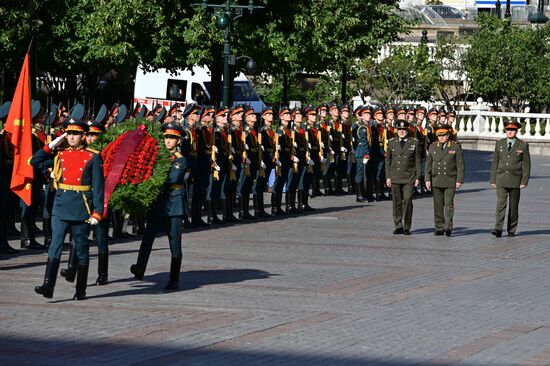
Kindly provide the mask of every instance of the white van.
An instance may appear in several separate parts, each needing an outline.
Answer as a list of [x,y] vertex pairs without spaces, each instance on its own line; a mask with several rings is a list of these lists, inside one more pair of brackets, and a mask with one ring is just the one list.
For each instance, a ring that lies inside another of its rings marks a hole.
[[[193,67],[192,71],[187,69],[183,70],[179,70],[173,74],[169,73],[166,69],[159,69],[153,72],[147,72],[139,65],[136,74],[134,94],[134,105],[138,103],[145,105],[151,110],[158,104],[164,105],[167,109],[176,102],[185,102],[190,103],[194,102],[203,105],[212,104],[210,100],[212,94],[211,77],[208,68],[198,67]],[[233,96],[233,104],[246,104],[252,106],[257,114],[266,106],[258,96],[255,90],[243,73],[241,73],[234,79]]]

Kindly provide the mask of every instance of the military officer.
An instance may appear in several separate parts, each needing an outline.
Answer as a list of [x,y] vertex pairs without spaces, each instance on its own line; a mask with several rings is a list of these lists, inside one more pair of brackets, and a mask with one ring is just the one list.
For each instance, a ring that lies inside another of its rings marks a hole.
[[165,147],[171,154],[172,163],[166,183],[166,189],[159,197],[148,214],[146,230],[141,243],[136,264],[131,266],[130,270],[137,280],[143,280],[144,275],[155,238],[158,232],[166,225],[171,253],[171,262],[169,280],[164,289],[169,290],[177,290],[179,286],[179,281],[182,258],[181,241],[181,222],[187,209],[184,203],[185,175],[188,171],[186,159],[177,149],[184,132],[180,126],[174,123],[169,123],[162,126]]
[[517,138],[518,131],[521,127],[520,123],[516,121],[507,121],[505,124],[506,138],[497,141],[493,157],[490,182],[491,186],[496,189],[497,195],[496,222],[491,234],[497,237],[501,237],[504,220],[506,207],[508,203],[508,215],[507,228],[508,236],[515,236],[517,228],[519,216],[519,209],[520,191],[526,187],[529,181],[531,164],[530,159],[529,146],[527,142]]
[[226,203],[225,205],[226,196],[224,191],[224,187],[227,178],[228,172],[231,167],[229,160],[228,129],[227,123],[228,107],[222,106],[217,110],[215,119],[216,127],[212,129],[211,169],[212,173],[210,175],[209,180],[207,200],[208,204],[208,223],[217,224],[221,224],[225,221],[218,219],[217,212],[218,201],[221,200],[225,215]]
[[[87,124],[72,118],[64,124],[65,133],[40,149],[31,157],[31,164],[36,167],[40,167],[48,160],[53,159],[53,172],[54,186],[57,188],[52,215],[52,239],[49,249],[44,281],[42,285],[35,287],[35,292],[49,299],[53,296],[65,233],[68,229],[72,229],[73,239],[75,243],[78,260],[76,272],[76,292],[73,299],[83,300],[86,296],[89,260],[89,246],[88,241],[89,225],[98,225],[103,213],[104,183],[102,156],[97,151],[84,146],[84,134],[87,129]],[[56,149],[66,140],[68,144],[68,148],[60,150]]]
[[375,196],[376,200],[380,201],[388,199],[384,192],[385,192],[385,170],[384,166],[388,140],[390,139],[390,129],[386,126],[384,118],[384,112],[381,106],[373,109],[373,117],[376,124],[372,127],[376,129],[376,141],[373,141],[373,152],[376,151],[373,155],[376,171],[374,184],[376,193]]
[[243,128],[242,124],[244,113],[244,107],[241,105],[236,105],[229,109],[229,116],[231,123],[228,130],[228,141],[230,154],[229,159],[231,163],[228,178],[224,187],[226,196],[225,204],[226,220],[230,222],[236,222],[241,221],[232,214],[235,207],[238,211],[238,216],[243,216],[240,212],[241,203],[241,197],[238,191],[239,180],[243,166],[242,158],[245,146],[242,140]]
[[425,165],[426,188],[432,191],[434,206],[434,214],[435,228],[434,235],[439,236],[444,235],[451,236],[453,226],[454,204],[454,198],[456,191],[461,187],[464,182],[464,161],[462,149],[460,144],[450,140],[451,130],[450,126],[443,124],[438,124],[435,128],[435,133],[437,137],[438,141],[430,145]]
[[[292,143],[291,148],[291,156],[292,164],[287,181],[286,204],[286,212],[289,214],[293,214],[300,213],[296,205],[296,195],[300,185],[302,178],[305,173],[304,169],[307,169],[306,161],[307,147],[307,143],[304,129],[302,128],[303,116],[300,107],[294,107],[291,112],[292,124],[290,127],[290,131]],[[301,192],[298,201],[301,202]]]
[[[249,106],[244,106],[244,111],[245,125],[241,135],[242,142],[244,143],[244,149],[241,156],[242,160],[242,164],[241,175],[239,181],[239,194],[241,198],[240,203],[241,207],[240,208],[241,218],[247,220],[256,219],[256,216],[250,214],[249,209],[250,195],[260,167],[258,135],[255,126],[257,118],[253,108]],[[255,215],[258,211],[254,202]]]
[[369,106],[364,106],[359,113],[358,127],[356,131],[356,135],[355,139],[357,142],[357,146],[355,147],[356,169],[355,184],[356,182],[356,202],[367,202],[368,200],[366,189],[366,182],[368,179],[368,175],[366,171],[368,170],[370,158],[370,150],[373,139],[371,126],[369,125],[370,119],[370,112],[371,110]]
[[287,212],[282,210],[282,198],[283,190],[288,178],[292,162],[292,156],[291,152],[292,146],[292,142],[290,129],[291,113],[290,109],[286,106],[280,106],[279,113],[280,125],[276,135],[275,166],[275,178],[272,190],[272,214],[279,216],[288,214]]
[[421,174],[422,153],[419,143],[417,139],[408,135],[410,126],[408,122],[404,120],[396,121],[397,137],[391,139],[388,144],[388,149],[386,159],[386,185],[391,188],[392,192],[393,206],[393,216],[395,227],[394,234],[401,234],[410,235],[410,231],[412,219],[413,207],[412,199],[414,188],[419,185]]
[[342,141],[342,128],[340,122],[340,107],[335,103],[329,103],[329,110],[330,118],[329,125],[330,133],[329,137],[332,157],[326,164],[326,168],[324,174],[325,180],[328,187],[332,187],[332,181],[334,178],[334,194],[339,195],[345,194],[342,188],[342,174],[343,164],[345,164],[345,153]]
[[321,143],[321,133],[316,124],[317,114],[315,107],[312,105],[308,105],[304,110],[306,117],[306,123],[305,127],[308,146],[308,163],[311,169],[308,167],[306,174],[309,174],[307,187],[303,187],[304,191],[302,199],[303,200],[302,204],[305,211],[311,211],[312,209],[308,203],[308,194],[309,186],[312,185],[312,190],[311,197],[321,196],[322,194],[319,188],[319,179],[321,167],[322,154]]

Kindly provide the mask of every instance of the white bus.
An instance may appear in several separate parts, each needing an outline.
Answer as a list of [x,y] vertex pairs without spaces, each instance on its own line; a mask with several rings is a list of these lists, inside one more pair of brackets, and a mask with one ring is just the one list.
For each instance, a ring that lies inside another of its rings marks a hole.
[[[165,69],[161,69],[151,72],[147,72],[139,65],[136,74],[133,104],[139,103],[145,105],[150,110],[158,104],[164,105],[167,109],[175,103],[190,103],[194,102],[203,105],[211,104],[212,87],[211,82],[211,77],[208,68],[194,67],[192,71],[187,69],[178,71],[172,74]],[[241,73],[234,79],[233,94],[233,104],[246,104],[252,106],[257,114],[266,106],[258,96],[255,90],[243,73]]]

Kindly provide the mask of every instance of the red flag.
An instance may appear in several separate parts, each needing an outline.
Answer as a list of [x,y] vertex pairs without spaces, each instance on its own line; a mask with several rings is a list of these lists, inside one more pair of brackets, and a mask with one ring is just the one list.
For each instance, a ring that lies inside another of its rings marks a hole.
[[5,126],[5,131],[10,133],[10,141],[14,148],[14,164],[12,178],[10,186],[13,192],[19,196],[27,205],[31,205],[31,201],[32,181],[34,177],[33,168],[30,164],[30,159],[33,153],[32,148],[32,129],[31,106],[30,83],[29,53],[27,53],[25,57],[22,69],[19,78]]

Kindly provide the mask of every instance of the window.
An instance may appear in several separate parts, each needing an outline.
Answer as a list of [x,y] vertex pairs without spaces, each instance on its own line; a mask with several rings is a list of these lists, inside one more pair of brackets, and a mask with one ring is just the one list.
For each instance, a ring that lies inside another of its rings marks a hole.
[[168,79],[166,97],[166,99],[170,100],[181,101],[186,101],[186,93],[187,81],[183,80]]
[[192,83],[191,88],[191,99],[192,99],[198,103],[196,104],[202,105],[207,104],[209,103],[209,99],[207,95],[201,85],[197,83]]

